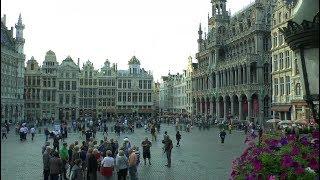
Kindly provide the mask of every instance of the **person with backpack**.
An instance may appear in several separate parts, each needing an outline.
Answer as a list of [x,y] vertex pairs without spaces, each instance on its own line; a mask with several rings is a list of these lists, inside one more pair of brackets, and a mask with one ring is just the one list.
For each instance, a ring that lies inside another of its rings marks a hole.
[[181,147],[180,146],[181,135],[179,131],[177,131],[176,136],[177,143],[176,147],[179,147],[177,146]]

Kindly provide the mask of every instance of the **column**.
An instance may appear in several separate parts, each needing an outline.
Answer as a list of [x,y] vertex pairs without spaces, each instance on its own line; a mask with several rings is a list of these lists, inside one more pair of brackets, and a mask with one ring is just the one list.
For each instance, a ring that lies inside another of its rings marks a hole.
[[214,100],[210,99],[210,115],[213,116],[213,101]]
[[248,96],[247,95],[248,99],[247,98],[248,102],[248,115],[249,121],[251,119],[252,111],[252,98]]
[[223,101],[224,105],[224,119],[226,122],[227,118],[227,104],[226,99],[225,97]]
[[248,84],[247,77],[246,73],[247,75],[247,69],[245,65],[243,71],[244,71],[243,80],[244,84]]
[[231,116],[234,116],[234,106],[233,97],[231,97],[230,101],[231,99]]
[[204,114],[207,115],[208,109],[207,104],[207,100],[205,100],[204,103],[204,112],[205,110]]
[[236,67],[235,70],[235,85],[238,85],[238,73],[239,67]]
[[216,88],[220,87],[219,86],[219,73],[217,71],[215,74],[215,78]]
[[239,97],[239,117],[238,116],[239,120],[243,120],[243,116],[241,115],[243,115],[242,108],[242,99],[240,99],[242,97]]
[[241,83],[241,71],[242,67],[240,66],[238,69],[238,75],[237,80],[239,86]]
[[247,75],[247,84],[249,84],[253,81],[251,81],[251,76],[250,78],[251,74],[251,70],[250,67],[252,66],[248,65],[250,66],[247,66],[247,73],[246,71]]
[[195,109],[196,113],[195,111],[196,115],[198,115],[198,110],[199,106],[198,101],[195,101],[196,108]]
[[220,112],[219,101],[219,97],[216,101],[216,114],[218,121],[220,118]]

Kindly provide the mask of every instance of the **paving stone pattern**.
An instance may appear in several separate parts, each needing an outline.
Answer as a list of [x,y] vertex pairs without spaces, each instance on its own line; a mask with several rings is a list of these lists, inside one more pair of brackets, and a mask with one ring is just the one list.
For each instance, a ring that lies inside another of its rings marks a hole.
[[[152,165],[143,165],[141,141],[147,136],[151,140],[150,133],[145,132],[143,128],[135,129],[134,133],[122,134],[119,138],[113,133],[109,133],[109,138],[117,139],[120,145],[122,144],[125,136],[128,136],[132,144],[139,146],[141,153],[141,163],[138,169],[138,176],[140,180],[221,180],[228,179],[232,160],[241,154],[245,146],[244,141],[244,133],[239,131],[233,131],[232,134],[227,134],[225,143],[221,144],[218,135],[219,131],[216,127],[209,130],[199,130],[197,127],[188,132],[181,131],[182,138],[180,147],[176,147],[175,132],[175,127],[163,124],[157,140],[151,147],[151,161]],[[28,135],[26,142],[20,142],[19,137],[11,130],[7,139],[1,140],[1,179],[8,180],[38,180],[43,179],[42,173],[43,171],[41,148],[46,140],[44,134],[36,134],[34,142],[31,141],[31,135]],[[172,152],[172,164],[171,168],[166,167],[166,157],[162,150],[162,141],[164,131],[168,131],[169,135],[173,141],[174,145]],[[84,138],[81,138],[78,133],[69,133],[68,137],[65,141],[69,144],[77,140],[81,143]],[[98,143],[103,137],[100,131],[97,135]],[[98,180],[102,179],[99,174]]]

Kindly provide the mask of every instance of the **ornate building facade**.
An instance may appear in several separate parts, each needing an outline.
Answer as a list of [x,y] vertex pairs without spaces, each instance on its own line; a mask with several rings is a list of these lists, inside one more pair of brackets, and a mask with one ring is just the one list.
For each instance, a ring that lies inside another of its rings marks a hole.
[[160,84],[159,95],[159,104],[160,112],[164,113],[168,112],[170,113],[174,113],[191,114],[192,110],[192,74],[194,70],[194,66],[192,62],[192,57],[188,57],[188,62],[187,67],[183,72],[182,74],[176,73],[178,74],[173,74],[173,75],[169,73],[167,76],[162,76],[162,83]]
[[98,92],[99,98],[97,102],[98,104],[98,116],[100,117],[104,117],[112,115],[115,115],[117,112],[117,108],[116,104],[117,100],[116,96],[117,88],[117,66],[114,62],[111,67],[109,60],[106,60],[98,75]]
[[73,119],[77,119],[79,116],[79,77],[80,70],[79,65],[75,64],[75,63],[69,55],[65,60],[64,59],[60,65],[59,65],[57,73],[58,81],[57,80],[58,88],[57,92],[58,96],[58,103],[57,107],[58,109],[59,119],[69,120]]
[[241,120],[249,119],[261,122],[262,120],[271,117],[271,74],[270,49],[271,45],[270,34],[270,27],[272,7],[272,1],[264,0],[257,0],[242,10],[231,16],[226,10],[226,0],[212,0],[212,17],[208,18],[208,33],[203,36],[203,32],[200,24],[198,35],[198,52],[196,55],[198,62],[197,68],[192,78],[193,90],[193,97],[194,113],[215,116],[220,120],[227,120],[228,117],[235,117]]
[[117,112],[121,114],[123,113],[128,114],[128,113],[137,114],[147,114],[151,115],[153,112],[152,85],[153,87],[153,75],[142,68],[140,68],[140,61],[134,56],[128,62],[129,70],[117,70],[117,100],[116,104],[117,108]]
[[299,54],[294,53],[290,48],[284,41],[284,35],[280,33],[279,28],[287,27],[287,21],[292,19],[292,11],[296,5],[296,1],[290,1],[278,0],[274,9],[272,16],[272,27],[271,31],[272,39],[272,46],[271,50],[272,56],[272,84],[273,88],[272,103],[272,110],[275,117],[284,120],[288,120],[307,119],[306,115],[310,113],[307,107],[307,103],[303,99],[304,93],[301,86],[300,78],[300,74],[298,66],[298,61],[297,57]]
[[32,57],[27,63],[25,78],[25,100],[26,111],[25,118],[28,120],[55,119],[71,121],[75,119],[88,117],[99,118],[104,118],[111,115],[122,114],[152,114],[154,109],[152,91],[153,77],[151,73],[140,68],[140,61],[135,57],[129,60],[129,70],[117,70],[117,65],[113,63],[110,67],[110,62],[106,60],[103,67],[99,70],[94,69],[93,63],[87,61],[80,70],[79,61],[77,65],[69,56],[59,65],[54,52],[50,50],[46,54],[42,67],[39,66],[37,61]]
[[24,117],[24,98],[23,100],[24,92],[24,61],[25,63],[24,46],[25,40],[23,36],[23,31],[25,26],[22,22],[21,13],[20,15],[17,24],[15,25],[16,35],[14,39],[13,32],[14,31],[13,27],[9,30],[6,25],[6,14],[1,19],[1,122],[8,121],[22,121]]

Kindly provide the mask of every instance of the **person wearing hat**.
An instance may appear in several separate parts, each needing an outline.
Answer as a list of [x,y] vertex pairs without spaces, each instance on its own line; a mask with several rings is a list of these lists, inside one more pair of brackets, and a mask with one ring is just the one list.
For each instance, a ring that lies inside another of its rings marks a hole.
[[67,143],[65,142],[64,142],[59,154],[63,164],[62,169],[62,174],[64,178],[65,180],[66,178],[66,165],[68,161],[69,157],[69,155],[67,147]]

